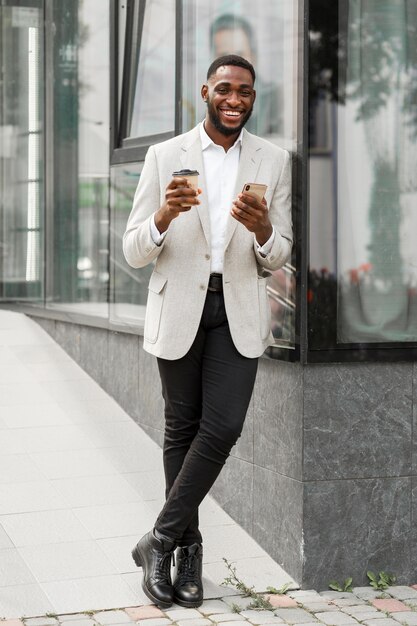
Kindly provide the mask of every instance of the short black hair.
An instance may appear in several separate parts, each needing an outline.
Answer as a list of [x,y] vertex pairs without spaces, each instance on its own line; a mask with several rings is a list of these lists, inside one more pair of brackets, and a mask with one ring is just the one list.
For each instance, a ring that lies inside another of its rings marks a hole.
[[214,74],[215,74],[218,68],[224,66],[234,66],[241,67],[248,70],[252,74],[253,83],[255,83],[256,76],[254,68],[252,64],[241,56],[231,54],[229,55],[225,55],[218,58],[213,61],[208,69],[207,74],[207,80]]

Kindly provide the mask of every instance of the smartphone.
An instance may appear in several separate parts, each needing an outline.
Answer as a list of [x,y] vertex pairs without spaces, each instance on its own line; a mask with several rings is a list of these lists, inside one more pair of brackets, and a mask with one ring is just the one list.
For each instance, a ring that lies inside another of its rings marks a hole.
[[247,183],[243,186],[242,193],[246,192],[254,194],[260,201],[262,201],[265,195],[267,189],[267,185],[263,184],[253,183]]

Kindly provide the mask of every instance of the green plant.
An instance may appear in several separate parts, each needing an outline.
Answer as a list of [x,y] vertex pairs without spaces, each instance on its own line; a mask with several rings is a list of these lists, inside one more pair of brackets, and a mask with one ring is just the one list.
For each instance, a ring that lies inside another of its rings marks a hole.
[[231,604],[231,609],[233,613],[240,613],[241,609],[241,608],[238,604],[234,603]]
[[58,614],[53,612],[49,612],[51,613],[46,613],[45,616],[49,618],[57,618],[58,616]]
[[370,582],[370,586],[377,590],[386,590],[390,586],[395,583],[396,579],[395,576],[384,571],[380,571],[378,574],[374,574],[372,571],[368,571],[367,576]]
[[253,586],[251,587],[245,584],[242,580],[238,578],[235,567],[223,557],[223,559],[230,574],[222,581],[221,585],[228,585],[234,587],[246,597],[250,597],[252,601],[248,606],[247,609],[267,610],[272,610],[274,608],[266,597],[256,592]]
[[341,592],[352,592],[352,586],[353,578],[349,577],[344,580],[343,584],[340,584],[336,581],[330,581],[329,584],[329,588],[336,591]]
[[267,591],[272,594],[284,595],[288,589],[292,586],[292,582],[287,582],[278,589],[274,587],[267,587]]

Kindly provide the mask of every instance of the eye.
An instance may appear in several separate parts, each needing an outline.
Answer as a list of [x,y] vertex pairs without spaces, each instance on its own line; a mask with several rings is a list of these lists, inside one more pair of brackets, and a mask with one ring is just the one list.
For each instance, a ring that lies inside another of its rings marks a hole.
[[229,90],[227,88],[223,87],[219,87],[217,90],[218,93],[223,94],[227,94]]
[[250,97],[252,94],[252,92],[247,90],[244,90],[239,92],[242,97]]

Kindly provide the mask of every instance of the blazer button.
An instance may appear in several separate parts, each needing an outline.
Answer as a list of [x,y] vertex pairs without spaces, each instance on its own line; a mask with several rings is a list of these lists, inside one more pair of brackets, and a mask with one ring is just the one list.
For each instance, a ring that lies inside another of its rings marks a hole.
[[205,285],[201,284],[200,287],[201,290],[205,290],[206,289]]

